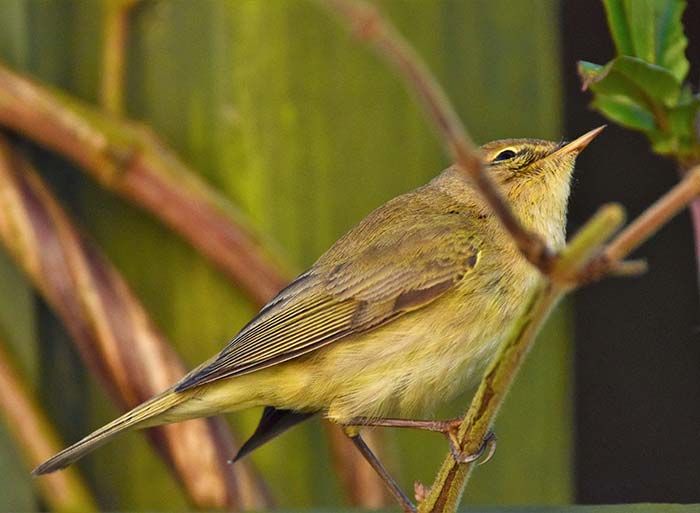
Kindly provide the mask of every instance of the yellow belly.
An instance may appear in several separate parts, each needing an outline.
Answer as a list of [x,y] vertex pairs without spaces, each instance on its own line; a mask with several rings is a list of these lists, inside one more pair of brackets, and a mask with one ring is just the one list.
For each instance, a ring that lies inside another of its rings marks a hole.
[[[332,420],[341,423],[357,416],[367,417],[425,415],[479,378],[480,372],[492,357],[509,328],[521,313],[537,279],[537,273],[524,272],[501,293],[494,293],[492,279],[488,282],[477,277],[447,293],[433,303],[370,332],[353,336],[294,360],[249,374],[217,382],[192,390],[193,398],[168,412],[168,421],[265,405],[301,411],[321,411]],[[500,294],[509,294],[509,301],[504,301]]]

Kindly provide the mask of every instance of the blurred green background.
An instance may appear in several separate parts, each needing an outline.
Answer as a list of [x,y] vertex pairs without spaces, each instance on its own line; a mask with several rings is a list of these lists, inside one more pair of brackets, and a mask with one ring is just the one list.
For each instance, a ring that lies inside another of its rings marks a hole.
[[[387,199],[426,182],[450,163],[412,98],[386,66],[314,3],[300,0],[153,0],[140,5],[133,13],[128,46],[126,114],[151,127],[209,182],[243,210],[291,269],[302,270],[353,224]],[[478,143],[504,137],[563,137],[559,3],[554,0],[459,0],[439,2],[414,0],[379,2],[437,75]],[[65,162],[37,148],[34,159],[63,202],[122,271],[156,321],[191,366],[220,349],[255,312],[253,305],[188,245],[147,214],[107,192]],[[571,363],[571,327],[568,303],[555,313],[519,378],[497,422],[499,449],[493,461],[477,470],[465,493],[467,503],[532,504],[569,503],[573,498]],[[68,443],[117,415],[84,369],[60,325],[0,249],[0,336],[10,342],[12,353],[40,393],[44,406]],[[102,2],[87,0],[1,0],[0,5],[0,60],[18,71],[96,104],[99,81]],[[127,434],[79,464],[104,508],[127,510],[185,510],[189,505],[141,434]],[[325,433],[318,419],[297,428],[256,452],[253,457],[280,507],[336,506],[347,504],[332,471]],[[428,484],[447,450],[443,437],[422,433],[386,433],[388,462],[408,491],[416,478]],[[3,476],[0,511],[33,511],[41,508],[27,472],[8,437],[0,432],[0,472]],[[236,432],[243,436],[253,431],[259,411],[229,416]],[[439,411],[445,417],[462,413],[469,398],[463,397]]]

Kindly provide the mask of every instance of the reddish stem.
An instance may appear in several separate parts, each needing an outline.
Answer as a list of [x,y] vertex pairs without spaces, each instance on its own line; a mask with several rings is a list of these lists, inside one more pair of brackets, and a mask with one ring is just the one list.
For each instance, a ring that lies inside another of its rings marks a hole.
[[689,204],[689,209],[691,217],[694,245],[694,249],[696,265],[696,271],[698,283],[698,289],[700,292],[700,198],[696,198]]

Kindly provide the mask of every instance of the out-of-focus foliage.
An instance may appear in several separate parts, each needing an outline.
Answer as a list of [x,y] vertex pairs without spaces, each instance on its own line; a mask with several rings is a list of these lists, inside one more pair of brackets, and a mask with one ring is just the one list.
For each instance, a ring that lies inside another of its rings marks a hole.
[[[248,214],[256,226],[298,270],[310,264],[329,244],[381,202],[429,180],[448,164],[419,109],[390,71],[312,2],[296,1],[206,1],[175,0],[146,2],[133,12],[126,72],[128,76],[127,114],[150,125],[192,165]],[[385,10],[445,84],[477,142],[502,137],[561,137],[557,1],[455,2],[383,2]],[[192,366],[217,351],[255,312],[247,298],[182,241],[149,216],[99,188],[63,162],[38,151],[38,166],[128,279],[164,331]],[[468,502],[562,503],[571,499],[571,430],[567,315],[556,315],[530,358],[497,423],[499,450],[494,460],[477,471],[466,493]],[[101,3],[85,0],[7,0],[0,3],[0,60],[92,102],[98,97]],[[69,441],[116,415],[97,388],[85,389],[76,358],[52,319],[44,312],[35,325],[28,300],[16,315],[1,321],[21,331],[39,330],[40,344],[28,337],[22,346],[48,407]],[[106,507],[126,509],[183,509],[187,506],[178,488],[138,434],[129,434],[98,451],[81,465]],[[341,504],[340,493],[332,473],[323,431],[315,420],[281,437],[253,455],[282,507]],[[400,432],[389,436],[389,467],[394,468],[409,491],[415,478],[429,483],[447,448],[439,435]],[[30,477],[16,471],[0,500],[0,509],[34,509],[26,493]],[[239,433],[250,433],[260,412],[247,412],[230,416]],[[468,400],[464,397],[438,413],[444,417],[460,413]],[[27,289],[14,284],[0,287],[4,302]],[[531,30],[521,31],[523,18],[530,20]]]
[[655,152],[674,156],[682,162],[697,161],[700,157],[700,95],[684,83],[689,69],[689,63],[684,54],[687,43],[680,20],[686,3],[682,0],[604,0],[608,21],[618,56],[604,66],[582,61],[578,65],[584,88],[590,88],[595,94],[592,106],[615,122],[623,126],[644,132],[649,138]]

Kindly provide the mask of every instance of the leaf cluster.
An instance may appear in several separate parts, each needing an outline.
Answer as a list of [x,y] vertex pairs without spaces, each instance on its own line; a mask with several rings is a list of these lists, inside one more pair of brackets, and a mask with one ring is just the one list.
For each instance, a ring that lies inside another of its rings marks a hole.
[[679,162],[689,164],[700,160],[700,95],[686,82],[689,66],[685,53],[687,42],[681,20],[685,5],[684,0],[603,0],[610,30],[618,55],[604,66],[581,60],[577,66],[584,90],[589,89],[595,94],[592,106],[613,121],[623,126],[643,132],[648,136],[655,152],[676,158]]

